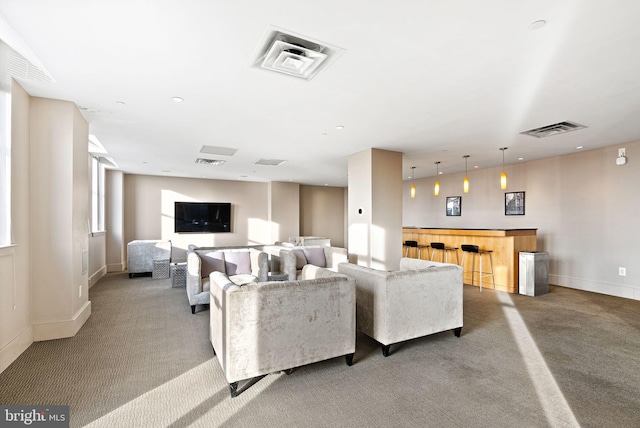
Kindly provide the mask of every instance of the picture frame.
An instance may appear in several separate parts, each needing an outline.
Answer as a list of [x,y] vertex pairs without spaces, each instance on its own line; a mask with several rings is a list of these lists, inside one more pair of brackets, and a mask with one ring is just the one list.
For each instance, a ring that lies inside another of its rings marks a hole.
[[446,199],[446,216],[461,216],[461,196],[447,196]]
[[525,215],[525,191],[519,191],[517,192],[509,192],[505,193],[505,215]]

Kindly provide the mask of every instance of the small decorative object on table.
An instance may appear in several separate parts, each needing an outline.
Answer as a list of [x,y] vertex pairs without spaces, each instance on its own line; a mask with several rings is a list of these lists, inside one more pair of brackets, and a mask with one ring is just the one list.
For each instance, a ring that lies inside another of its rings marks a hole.
[[186,263],[172,263],[171,266],[171,287],[173,288],[186,287]]
[[287,273],[279,272],[269,272],[268,276],[268,280],[271,281],[287,281],[288,279],[288,275]]
[[169,271],[170,259],[163,259],[161,260],[153,260],[153,268],[152,275],[153,279],[164,279],[169,278]]

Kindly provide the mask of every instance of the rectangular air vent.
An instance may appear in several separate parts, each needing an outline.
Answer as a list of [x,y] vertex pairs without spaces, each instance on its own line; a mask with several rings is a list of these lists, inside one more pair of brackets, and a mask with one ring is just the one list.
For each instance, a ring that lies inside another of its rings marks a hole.
[[225,163],[225,160],[219,160],[209,159],[199,158],[194,162],[197,164],[202,164],[215,166],[219,166]]
[[255,162],[255,164],[259,165],[276,166],[277,166],[285,162],[285,160],[271,159],[260,159]]
[[215,146],[203,145],[199,153],[203,153],[215,155],[232,156],[236,153],[237,149],[232,148]]
[[538,138],[543,138],[555,135],[586,128],[586,126],[578,124],[573,122],[568,121],[564,121],[558,123],[537,128],[526,131],[521,132],[521,134],[528,135]]

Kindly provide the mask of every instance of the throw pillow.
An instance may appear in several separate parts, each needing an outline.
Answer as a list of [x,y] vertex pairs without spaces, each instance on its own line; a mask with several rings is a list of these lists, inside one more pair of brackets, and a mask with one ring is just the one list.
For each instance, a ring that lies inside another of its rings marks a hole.
[[201,278],[206,278],[208,279],[211,272],[216,271],[226,273],[225,266],[225,256],[223,251],[214,251],[210,252],[198,253],[200,257],[201,261]]
[[299,270],[303,268],[307,263],[307,259],[303,250],[299,249],[294,249],[296,250],[292,250],[292,252],[296,257],[296,269]]
[[308,263],[320,267],[326,267],[326,260],[324,250],[323,248],[305,248],[303,250],[306,257]]
[[250,253],[247,251],[231,251],[225,253],[225,264],[226,272],[228,276],[243,274],[252,274],[251,266],[251,262]]

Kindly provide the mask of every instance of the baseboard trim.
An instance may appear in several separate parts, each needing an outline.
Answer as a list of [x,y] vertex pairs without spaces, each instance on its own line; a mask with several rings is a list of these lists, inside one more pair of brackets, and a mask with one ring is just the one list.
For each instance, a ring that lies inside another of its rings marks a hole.
[[549,283],[555,285],[592,292],[608,295],[636,300],[640,300],[640,287],[632,285],[624,285],[586,280],[582,278],[576,278],[550,274],[549,277]]
[[79,331],[91,314],[91,302],[87,301],[83,306],[75,315],[72,319],[68,320],[47,323],[33,324],[33,341],[41,341],[72,337]]
[[33,330],[31,325],[23,330],[12,340],[6,345],[0,349],[0,374],[11,364],[34,342],[33,335]]
[[88,282],[88,288],[90,288],[98,282],[102,277],[106,275],[107,271],[107,269],[106,265],[105,265],[95,273],[89,277]]
[[123,263],[113,263],[111,264],[107,264],[107,272],[123,272],[125,269],[125,264]]

